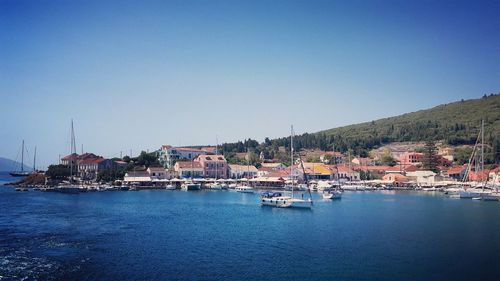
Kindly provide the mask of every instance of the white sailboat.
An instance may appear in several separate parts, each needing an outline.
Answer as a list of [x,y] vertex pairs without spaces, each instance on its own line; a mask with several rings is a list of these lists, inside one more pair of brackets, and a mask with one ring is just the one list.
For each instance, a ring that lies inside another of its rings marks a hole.
[[241,183],[235,186],[235,190],[236,192],[245,193],[254,193],[254,190],[252,186],[250,186],[250,183],[248,178],[249,176],[249,161],[250,159],[248,147],[247,148],[247,176],[246,180],[247,180],[246,184]]
[[[70,159],[70,177],[68,183],[64,183],[55,188],[54,191],[62,193],[75,194],[76,194],[85,190],[77,185],[76,184],[73,175],[73,171],[74,167],[73,163],[73,159]],[[74,131],[73,121],[71,118],[71,140],[70,155],[76,155],[76,147]],[[75,163],[76,165],[76,160]]]
[[22,140],[21,158],[21,161],[20,170],[14,171],[9,172],[10,175],[14,177],[22,177],[27,176],[31,173],[28,171],[24,171],[24,150],[25,152],[24,140]]
[[[302,199],[294,197],[293,178],[292,179],[292,187],[289,196],[285,195],[281,193],[276,193],[266,192],[261,195],[261,205],[281,208],[311,208],[313,204],[312,198],[309,191],[309,199],[303,199],[303,193],[302,195]],[[293,145],[293,137],[294,135],[293,126],[291,126],[291,150],[290,148],[291,156],[290,175],[292,178],[293,170],[293,152],[294,154]],[[304,171],[304,177],[307,184],[307,179]]]
[[[481,149],[480,160],[476,162],[476,167],[475,171],[477,172],[479,171],[484,172],[484,120],[482,120],[480,132],[476,141],[476,143],[471,154],[465,175],[463,180],[465,181],[471,169],[471,165],[476,155],[477,147],[479,144],[479,138],[481,138]],[[484,184],[482,184],[480,188],[474,188],[468,189],[464,188],[464,190],[459,193],[459,198],[464,199],[473,199],[477,198],[479,199],[491,193],[492,192],[484,189]],[[479,161],[479,167],[477,164]]]
[[334,164],[337,170],[335,175],[336,177],[336,182],[329,187],[331,188],[324,189],[322,193],[322,197],[325,199],[341,199],[342,195],[342,193],[339,179],[338,174],[339,173],[336,161],[335,154],[335,148],[333,148],[333,154]]

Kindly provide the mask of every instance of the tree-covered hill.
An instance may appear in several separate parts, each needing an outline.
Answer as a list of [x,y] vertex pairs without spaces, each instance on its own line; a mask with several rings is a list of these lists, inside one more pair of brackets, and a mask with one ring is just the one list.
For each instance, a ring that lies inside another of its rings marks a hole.
[[[331,129],[315,133],[306,133],[295,137],[294,141],[296,149],[307,148],[317,148],[330,151],[335,143],[336,150],[344,152],[351,148],[356,155],[366,155],[369,150],[391,142],[412,141],[441,140],[451,145],[468,144],[473,144],[476,140],[481,124],[481,120],[485,120],[485,142],[491,145],[490,153],[494,154],[493,158],[498,158],[498,149],[500,145],[500,94],[493,94],[479,99],[465,100],[437,106],[430,109],[422,110],[393,117]],[[267,139],[261,144],[251,140],[230,144],[223,144],[221,149],[225,152],[244,152],[247,146],[255,152],[263,152],[267,157],[271,157],[278,152],[278,147],[283,146],[288,148],[290,137],[285,137],[272,140]]]
[[453,145],[462,144],[473,144],[476,140],[480,128],[481,120],[485,120],[485,140],[490,144],[499,137],[500,129],[500,94],[485,96],[479,99],[464,100],[448,104],[440,105],[430,109],[413,112],[394,117],[386,118],[375,121],[341,127],[316,133],[320,135],[331,136],[335,138],[342,138],[349,142],[360,142],[370,146],[391,142],[400,141],[410,141],[443,140],[449,144]]

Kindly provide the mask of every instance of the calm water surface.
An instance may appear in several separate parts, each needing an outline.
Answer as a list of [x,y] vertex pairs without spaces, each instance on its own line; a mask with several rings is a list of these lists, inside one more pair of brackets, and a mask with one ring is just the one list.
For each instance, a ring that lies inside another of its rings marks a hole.
[[[345,192],[342,200],[331,202],[318,198],[312,211],[261,207],[257,195],[220,191],[184,192],[178,191],[102,192],[74,195],[31,191],[17,193],[12,187],[0,187],[0,280],[14,279],[145,280],[500,280],[500,203],[450,199],[443,196],[411,192]],[[3,173],[0,180],[10,180]]]

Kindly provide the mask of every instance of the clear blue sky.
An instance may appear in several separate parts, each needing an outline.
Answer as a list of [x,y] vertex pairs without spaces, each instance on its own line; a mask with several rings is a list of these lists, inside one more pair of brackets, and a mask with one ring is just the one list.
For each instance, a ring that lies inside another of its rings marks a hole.
[[59,154],[69,153],[69,124],[72,117],[75,121],[77,147],[84,143],[84,150],[111,157],[147,149],[152,150],[164,145],[214,144],[217,135],[220,142],[232,142],[250,137],[262,141],[264,137],[288,136],[290,124],[294,124],[298,133],[309,132],[396,115],[462,99],[476,98],[500,90],[500,1],[494,1],[242,1],[49,1],[0,1],[0,157],[15,158],[23,137],[31,150],[37,144],[42,166],[56,162]]

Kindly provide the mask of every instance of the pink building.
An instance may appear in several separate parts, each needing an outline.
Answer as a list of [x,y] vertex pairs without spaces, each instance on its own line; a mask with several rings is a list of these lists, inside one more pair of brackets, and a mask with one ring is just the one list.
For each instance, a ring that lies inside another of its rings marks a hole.
[[203,167],[204,177],[209,178],[221,178],[225,179],[228,178],[228,167],[226,159],[223,155],[200,155],[193,161],[200,163],[201,167]]
[[401,164],[404,165],[417,164],[421,164],[424,155],[423,153],[411,152],[404,152],[399,158]]

